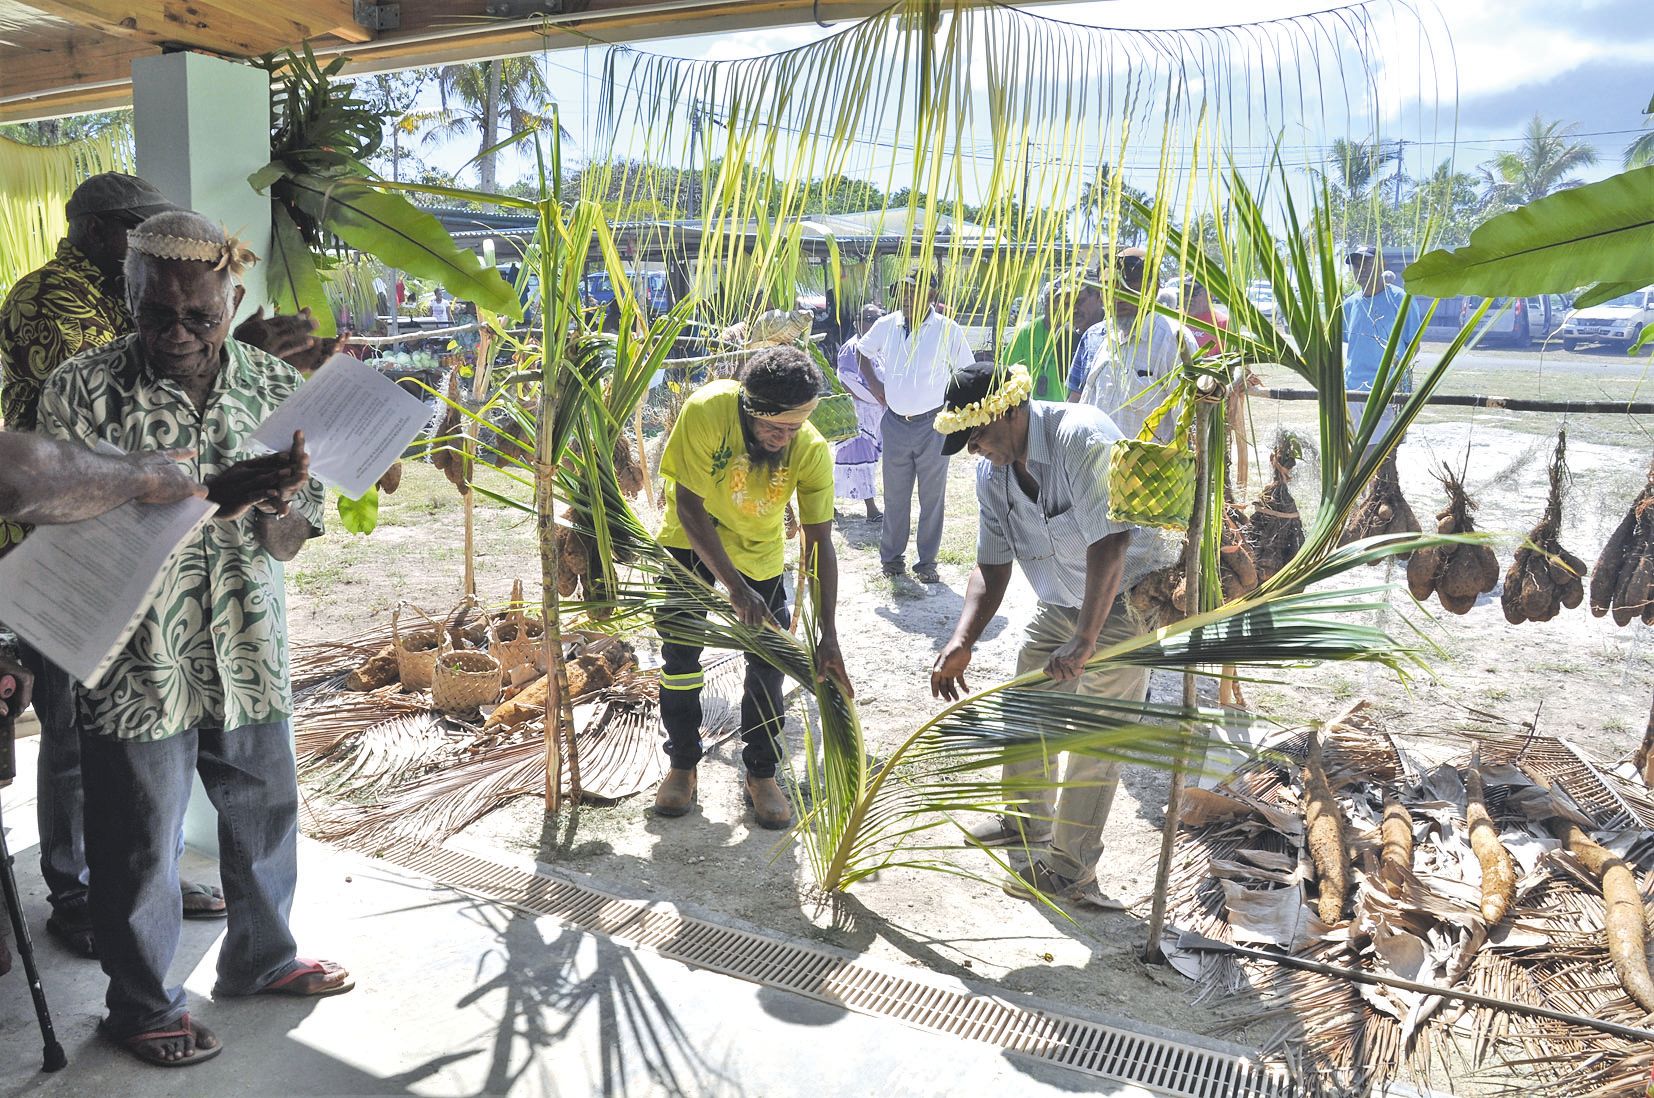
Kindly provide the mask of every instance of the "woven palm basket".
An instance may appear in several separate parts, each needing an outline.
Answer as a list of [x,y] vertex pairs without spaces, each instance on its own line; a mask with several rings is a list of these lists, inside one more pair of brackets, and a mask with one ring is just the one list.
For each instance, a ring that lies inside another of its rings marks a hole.
[[443,712],[457,714],[469,713],[498,700],[502,692],[501,665],[492,655],[478,651],[448,651],[436,658],[431,689],[433,706]]
[[1111,450],[1108,474],[1109,507],[1108,516],[1112,521],[1172,529],[1186,529],[1192,514],[1196,491],[1195,457],[1188,448],[1137,439],[1115,441]]
[[408,690],[426,690],[431,688],[434,666],[443,641],[442,631],[437,628],[419,630],[403,635],[399,629],[400,606],[392,612],[393,648],[397,662],[398,678]]
[[855,437],[859,429],[853,397],[848,392],[839,392],[822,399],[810,416],[809,421],[828,442],[842,442]]

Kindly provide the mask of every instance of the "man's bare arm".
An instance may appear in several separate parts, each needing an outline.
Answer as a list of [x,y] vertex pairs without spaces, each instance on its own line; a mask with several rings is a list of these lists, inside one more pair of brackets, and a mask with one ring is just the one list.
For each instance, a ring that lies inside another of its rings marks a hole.
[[862,379],[870,391],[881,405],[887,405],[885,385],[882,380],[878,377],[876,369],[868,357],[858,352],[857,357]]
[[132,500],[163,504],[206,493],[176,462],[189,452],[148,452],[119,457],[102,456],[89,449],[24,432],[0,431],[0,518],[40,525],[75,522],[93,518]]

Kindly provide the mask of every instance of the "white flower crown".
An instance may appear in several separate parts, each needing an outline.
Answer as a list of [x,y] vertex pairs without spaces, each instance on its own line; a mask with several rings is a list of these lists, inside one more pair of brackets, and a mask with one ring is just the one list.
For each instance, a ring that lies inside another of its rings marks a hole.
[[1032,381],[1028,370],[1023,364],[1012,364],[1005,368],[1009,375],[1002,387],[980,400],[956,409],[945,409],[937,414],[934,421],[935,430],[943,434],[949,434],[985,425],[1002,416],[1012,408],[1028,399],[1032,392]]

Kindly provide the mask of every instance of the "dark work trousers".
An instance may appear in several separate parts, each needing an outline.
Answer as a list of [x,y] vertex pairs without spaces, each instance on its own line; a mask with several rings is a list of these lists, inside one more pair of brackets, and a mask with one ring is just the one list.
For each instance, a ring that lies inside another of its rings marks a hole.
[[[660,685],[660,714],[668,736],[666,749],[672,768],[692,769],[703,756],[701,741],[703,675],[701,661],[702,647],[670,641],[673,622],[705,616],[690,608],[664,610],[656,624],[662,640],[662,665]],[[777,740],[781,732],[783,672],[751,654],[746,656],[745,680],[741,708],[741,731],[744,743],[743,760],[747,774],[756,779],[774,777],[779,755]],[[767,580],[743,578],[767,604],[773,616],[784,629],[789,622],[783,574]],[[669,553],[709,584],[715,580],[711,572],[692,551],[669,547]]]
[[288,921],[296,884],[297,790],[289,724],[282,721],[231,729],[201,728],[151,742],[124,740],[82,729],[81,753],[85,800],[95,809],[86,816],[86,851],[90,868],[90,905],[101,964],[109,982],[104,1032],[115,1039],[173,1027],[187,1008],[183,988],[166,982],[180,940],[182,912],[177,870],[177,839],[196,772],[217,812],[221,877],[229,912],[214,995],[247,995],[295,968],[295,948]]
[[56,908],[83,901],[87,895],[88,874],[84,844],[80,741],[77,724],[74,683],[70,675],[27,645],[19,644],[19,660],[33,676],[32,705],[41,726],[39,741],[37,803],[41,871],[51,905]]

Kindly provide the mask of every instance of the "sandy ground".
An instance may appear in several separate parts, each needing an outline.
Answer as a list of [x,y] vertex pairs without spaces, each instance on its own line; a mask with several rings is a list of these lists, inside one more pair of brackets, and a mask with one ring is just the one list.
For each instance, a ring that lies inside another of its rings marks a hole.
[[[1245,1027],[1249,1003],[1189,1003],[1191,985],[1170,970],[1140,962],[1143,917],[1076,909],[1071,919],[1006,896],[991,884],[942,874],[901,871],[883,873],[830,904],[814,898],[801,851],[754,827],[740,802],[738,741],[712,753],[702,767],[700,809],[682,820],[655,818],[645,796],[548,821],[537,798],[525,798],[471,827],[464,839],[546,860],[630,894],[667,897],[779,931],[1171,1026],[1262,1041],[1277,1025]],[[1540,724],[1602,758],[1618,759],[1639,741],[1653,681],[1648,629],[1620,629],[1579,609],[1546,624],[1507,625],[1494,592],[1463,618],[1421,616],[1402,590],[1393,593],[1383,623],[1397,631],[1414,621],[1440,650],[1427,673],[1403,682],[1385,672],[1346,665],[1292,672],[1286,685],[1253,685],[1248,692],[1255,708],[1289,722],[1329,716],[1359,696],[1376,698],[1391,726],[1427,755],[1447,752],[1469,706]],[[872,751],[883,754],[936,709],[928,693],[927,670],[956,619],[973,557],[975,513],[968,459],[955,459],[938,586],[879,576],[876,529],[862,521],[860,504],[845,503],[835,536],[841,561],[840,627]],[[381,528],[366,539],[335,533],[307,549],[289,570],[292,633],[299,643],[347,634],[384,620],[400,597],[435,608],[458,598],[463,549],[458,497],[434,470],[420,466],[383,510]],[[1556,417],[1444,410],[1430,412],[1400,451],[1403,489],[1423,520],[1445,500],[1431,470],[1445,460],[1464,470],[1482,528],[1510,532],[1500,562],[1541,513]],[[1591,563],[1642,482],[1651,446],[1646,429],[1622,417],[1580,417],[1569,425],[1573,486],[1565,505],[1563,543]],[[1448,390],[1579,399],[1629,399],[1640,387],[1643,365],[1607,356],[1485,353],[1454,374]],[[1099,882],[1105,891],[1132,898],[1147,894],[1153,874],[1167,779],[1150,770],[1128,769],[1110,822]],[[502,598],[515,577],[537,575],[532,526],[525,515],[478,502],[477,569],[484,594]],[[976,650],[974,686],[1009,676],[1033,596],[1019,576],[1003,612]],[[1257,401],[1253,427],[1265,445],[1279,427],[1313,430],[1313,404]],[[1306,464],[1295,482],[1306,515],[1316,506],[1316,471]],[[1346,580],[1351,585],[1403,579],[1399,569],[1380,566]],[[961,850],[960,867],[986,875],[996,872],[984,856]],[[1163,676],[1152,687],[1161,698],[1174,697],[1178,683]],[[795,716],[787,731],[796,747],[800,726]]]

